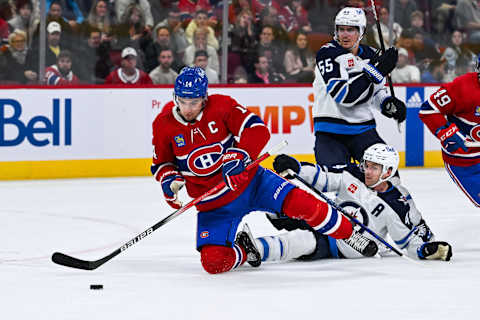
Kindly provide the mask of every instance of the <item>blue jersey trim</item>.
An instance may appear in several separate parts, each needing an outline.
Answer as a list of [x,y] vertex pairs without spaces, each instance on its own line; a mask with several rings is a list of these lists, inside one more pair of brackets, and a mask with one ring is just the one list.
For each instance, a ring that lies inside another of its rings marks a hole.
[[331,79],[327,86],[327,92],[330,93],[332,89],[338,82],[343,81],[339,79],[333,79],[332,81]]
[[317,169],[317,171],[314,177],[312,184],[313,188],[316,184],[319,176],[320,171],[319,173],[319,169],[318,165],[316,165]]
[[347,86],[344,86],[339,94],[335,100],[337,103],[341,103],[343,99],[347,92]]
[[319,131],[321,132],[338,133],[336,134],[354,135],[359,134],[375,128],[375,125],[352,125],[332,123],[322,122],[314,122],[314,128],[315,132]]

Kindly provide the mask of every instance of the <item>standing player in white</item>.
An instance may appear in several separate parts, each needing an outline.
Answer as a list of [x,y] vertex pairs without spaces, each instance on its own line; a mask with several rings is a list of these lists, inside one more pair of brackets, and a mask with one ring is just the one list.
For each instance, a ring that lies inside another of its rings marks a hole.
[[446,169],[452,179],[471,201],[475,206],[480,207],[480,147],[469,147],[467,141],[480,145],[480,59],[480,55],[477,59],[477,72],[468,73],[457,78],[452,82],[443,85],[424,102],[419,113],[420,118],[434,135],[440,140],[442,147],[442,155]]
[[[324,171],[321,167],[306,163],[301,164],[291,157],[286,155],[278,155],[274,162],[274,169],[283,176],[290,168],[316,189],[323,192],[336,192],[335,202],[341,207],[355,215],[366,226],[384,238],[388,233],[399,248],[406,250],[407,255],[413,258],[435,260],[450,260],[452,253],[452,247],[445,241],[434,241],[434,237],[424,221],[419,214],[411,197],[407,199],[402,192],[389,181],[394,175],[398,167],[399,155],[393,147],[383,144],[375,144],[366,150],[360,167],[352,166],[340,173]],[[338,240],[312,232],[310,228],[306,227],[276,236],[256,238],[255,242],[264,261],[288,260],[301,257],[306,260],[334,257],[339,258],[360,258],[359,254],[341,240]],[[268,216],[275,227],[282,229],[293,230],[288,224],[293,220],[284,220],[281,216]],[[364,236],[374,239],[370,234],[364,232]],[[385,254],[387,250],[381,251],[379,246],[379,255]]]
[[404,103],[398,99],[389,95],[385,87],[385,76],[393,70],[399,57],[396,48],[389,48],[384,54],[377,56],[371,47],[359,44],[366,30],[366,18],[363,9],[347,7],[341,10],[335,18],[335,33],[334,40],[326,44],[318,51],[316,59],[315,78],[313,85],[315,98],[313,110],[314,129],[316,138],[314,150],[317,164],[331,166],[348,164],[352,156],[355,160],[360,161],[365,150],[371,145],[384,142],[377,132],[375,120],[371,109],[379,107],[383,115],[403,122],[406,117],[406,108]]

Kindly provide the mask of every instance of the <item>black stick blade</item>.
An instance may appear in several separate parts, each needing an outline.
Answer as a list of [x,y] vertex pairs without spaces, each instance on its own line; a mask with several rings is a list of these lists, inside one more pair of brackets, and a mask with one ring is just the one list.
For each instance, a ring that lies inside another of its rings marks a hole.
[[98,267],[94,263],[76,258],[69,256],[59,252],[55,252],[52,256],[52,261],[57,264],[73,268],[87,270],[92,270]]

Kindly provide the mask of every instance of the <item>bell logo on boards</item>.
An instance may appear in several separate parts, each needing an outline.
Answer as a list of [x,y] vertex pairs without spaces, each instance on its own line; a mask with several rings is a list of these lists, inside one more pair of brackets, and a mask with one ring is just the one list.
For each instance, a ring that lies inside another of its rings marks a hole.
[[16,99],[0,99],[0,147],[10,147],[19,145],[23,143],[25,139],[32,145],[36,147],[41,147],[49,145],[56,146],[60,146],[60,141],[63,133],[63,145],[72,145],[72,106],[71,99],[68,98],[64,100],[64,107],[63,109],[64,117],[63,129],[60,118],[61,112],[60,99],[53,99],[52,113],[51,118],[44,115],[37,115],[28,120],[26,119],[21,119],[22,111],[22,105]]

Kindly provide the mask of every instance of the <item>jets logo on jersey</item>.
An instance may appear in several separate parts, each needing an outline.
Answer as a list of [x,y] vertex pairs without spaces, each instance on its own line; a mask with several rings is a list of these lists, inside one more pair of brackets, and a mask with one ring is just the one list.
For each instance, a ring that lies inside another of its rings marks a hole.
[[223,147],[219,142],[214,144],[198,148],[194,150],[188,155],[187,160],[187,164],[188,168],[194,175],[199,176],[207,176],[212,174],[218,170],[222,165]]
[[408,201],[406,197],[402,195],[399,199],[398,197],[398,201],[404,204],[405,205],[409,204],[408,203]]
[[354,194],[357,191],[358,187],[357,185],[356,187],[356,185],[352,183],[347,189],[350,193]]
[[[339,206],[358,220],[366,226],[370,225],[369,224],[369,219],[367,211],[361,206],[358,204],[354,202],[351,201],[342,202]],[[362,233],[365,232],[363,228],[358,232]]]
[[350,60],[349,58],[347,62],[348,64],[348,68],[353,68],[355,64],[354,60],[352,57]]
[[185,146],[185,140],[182,134],[175,136],[174,139],[175,142],[177,147],[181,147]]

